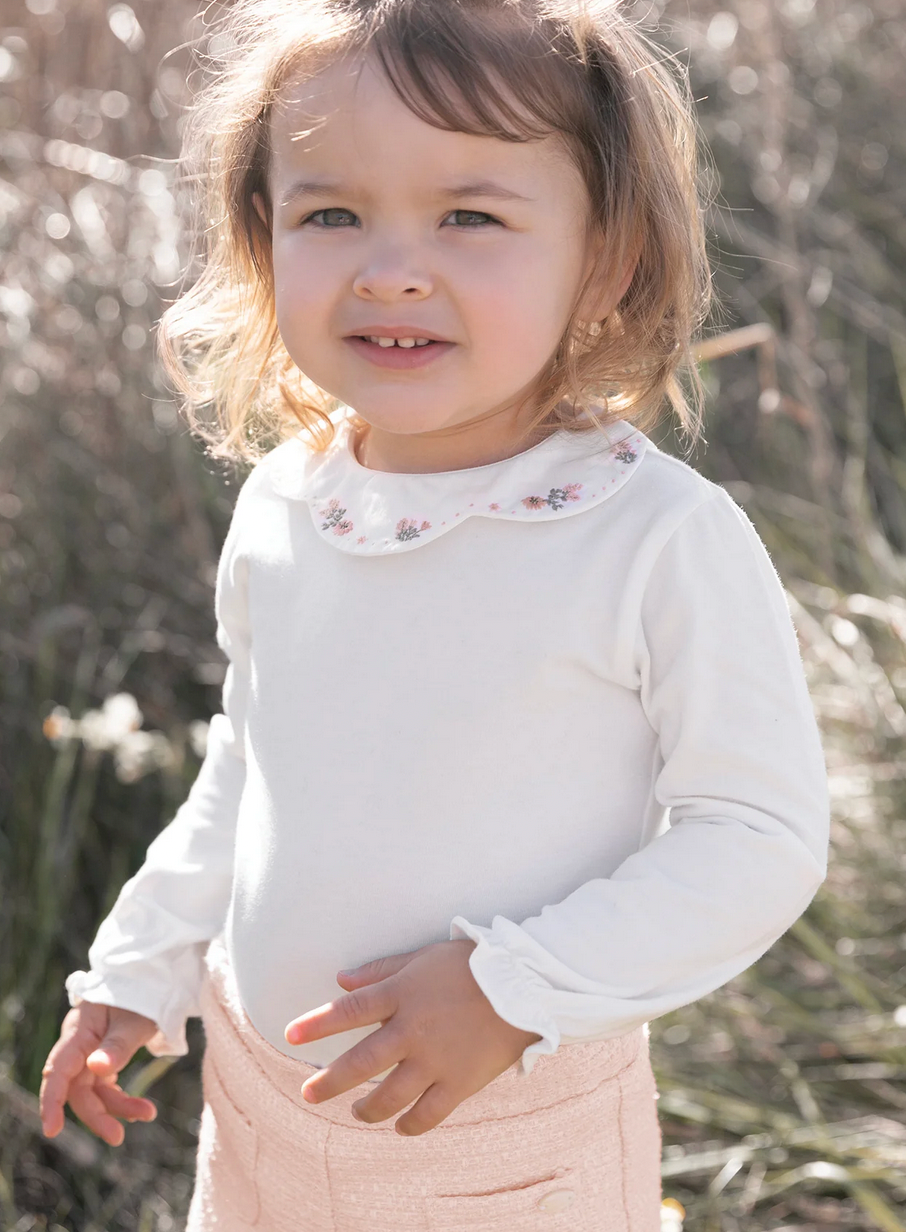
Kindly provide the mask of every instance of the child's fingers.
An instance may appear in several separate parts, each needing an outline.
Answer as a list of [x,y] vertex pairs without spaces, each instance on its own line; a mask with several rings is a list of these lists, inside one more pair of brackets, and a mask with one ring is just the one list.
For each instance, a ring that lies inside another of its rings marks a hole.
[[87,1038],[82,1034],[65,1032],[52,1048],[42,1070],[42,1081],[39,1094],[39,1109],[45,1135],[54,1136],[63,1126],[63,1111],[71,1085],[78,1075],[84,1071],[86,1057],[97,1042],[94,1037]]
[[298,1044],[318,1040],[330,1035],[356,1028],[385,1022],[391,1018],[398,1008],[398,1001],[392,976],[377,984],[364,987],[317,1008],[291,1021],[285,1028],[285,1037],[290,1044]]
[[353,1116],[368,1124],[387,1120],[408,1107],[434,1085],[433,1078],[418,1068],[417,1063],[404,1058],[374,1089],[352,1106]]
[[[132,1121],[151,1121],[157,1117],[157,1108],[149,1099],[129,1095],[111,1080],[98,1079],[83,1069],[81,1081],[66,1080],[65,1088],[61,1085],[64,1080],[63,1074],[53,1073],[42,1083],[40,1113],[45,1135],[52,1138],[62,1129],[65,1119],[63,1109],[67,1102],[84,1122],[109,1141],[108,1131],[114,1128],[114,1117]],[[122,1139],[117,1130],[114,1134],[115,1146]],[[97,1118],[93,1113],[99,1114],[104,1120],[100,1123]],[[104,1133],[95,1126],[103,1123]],[[87,1111],[87,1116],[80,1112],[80,1108]],[[110,1115],[103,1118],[105,1112]]]
[[143,1097],[131,1096],[115,1083],[100,1080],[95,1083],[95,1090],[109,1113],[113,1116],[129,1121],[149,1121],[155,1119],[157,1114],[156,1105],[150,1100]]
[[[391,1027],[385,1026],[369,1035],[306,1081],[301,1088],[304,1098],[310,1103],[319,1103],[353,1089],[373,1077],[405,1061],[408,1054],[407,1046],[399,1034],[393,1031]],[[406,1070],[406,1078],[412,1078],[412,1066]]]
[[436,1128],[462,1101],[462,1097],[456,1098],[440,1083],[434,1083],[422,1094],[413,1107],[409,1108],[396,1123],[395,1128],[397,1133],[408,1136],[418,1136]]
[[97,1089],[90,1071],[86,1071],[87,1081],[80,1081],[72,1084],[68,1102],[73,1112],[86,1127],[111,1145],[118,1146],[123,1142],[125,1135],[124,1127],[108,1110]]

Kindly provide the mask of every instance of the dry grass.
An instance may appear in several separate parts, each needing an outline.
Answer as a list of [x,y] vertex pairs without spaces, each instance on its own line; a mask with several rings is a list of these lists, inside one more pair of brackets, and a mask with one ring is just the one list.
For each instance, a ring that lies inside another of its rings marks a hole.
[[[664,1139],[664,1193],[684,1208],[686,1232],[753,1232],[765,1228],[906,1230],[906,936],[904,700],[906,696],[906,368],[904,110],[906,15],[902,1],[782,0],[667,5],[671,45],[690,65],[721,189],[713,219],[717,279],[727,306],[723,337],[705,342],[701,357],[710,392],[706,447],[692,461],[731,492],[755,521],[787,585],[827,755],[834,803],[830,876],[806,914],[754,967],[711,996],[651,1024]],[[4,355],[0,409],[0,953],[0,1228],[164,1231],[181,1226],[189,1199],[199,1104],[200,1025],[190,1020],[191,1055],[174,1063],[137,1059],[125,1075],[133,1090],[149,1090],[162,1110],[157,1124],[127,1126],[124,1147],[110,1149],[72,1122],[57,1140],[42,1139],[34,1110],[41,1066],[66,1010],[63,975],[84,964],[87,945],[122,883],[183,797],[199,765],[191,724],[217,710],[224,663],[213,642],[212,572],[239,477],[218,474],[178,423],[153,362],[153,327],[180,274],[185,200],[170,174],[190,60],[180,44],[200,31],[189,0],[134,0],[131,7],[94,0],[30,0],[6,10],[0,40],[0,334]],[[160,768],[125,774],[108,749],[46,738],[55,706],[78,718],[121,691],[137,698],[146,728],[162,733]]]

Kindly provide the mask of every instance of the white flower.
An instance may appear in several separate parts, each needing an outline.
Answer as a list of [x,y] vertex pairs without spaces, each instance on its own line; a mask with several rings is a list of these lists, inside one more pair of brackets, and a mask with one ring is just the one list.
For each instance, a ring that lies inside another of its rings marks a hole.
[[69,710],[66,706],[57,705],[45,719],[42,728],[44,735],[53,742],[59,741],[71,736],[78,735],[78,724],[71,719]]
[[[69,737],[79,737],[87,748],[100,751],[112,750],[117,777],[124,782],[134,782],[153,771],[177,769],[180,761],[168,737],[161,731],[140,731],[143,715],[134,697],[126,692],[107,697],[101,708],[86,711],[80,720],[73,720],[66,707],[56,706],[44,721],[43,732],[53,742]],[[200,756],[204,756],[209,724],[205,721],[196,721],[188,726],[193,750]]]
[[93,709],[85,712],[81,719],[76,722],[75,727],[86,747],[97,750],[109,749],[113,742],[110,735],[105,717],[100,710]]
[[98,750],[111,749],[130,733],[140,727],[143,717],[134,697],[126,692],[107,697],[100,710],[93,709],[86,712],[78,723],[78,731],[87,747]]
[[175,765],[175,757],[172,747],[164,734],[160,732],[130,731],[114,747],[115,770],[118,778],[124,782],[134,782],[153,770],[171,768]]
[[143,715],[134,697],[124,692],[108,697],[103,703],[102,712],[105,716],[110,732],[114,739],[119,739],[128,732],[139,729],[143,720]]
[[189,740],[194,753],[200,758],[204,758],[206,752],[209,727],[209,722],[201,720],[195,720],[189,724],[188,730]]

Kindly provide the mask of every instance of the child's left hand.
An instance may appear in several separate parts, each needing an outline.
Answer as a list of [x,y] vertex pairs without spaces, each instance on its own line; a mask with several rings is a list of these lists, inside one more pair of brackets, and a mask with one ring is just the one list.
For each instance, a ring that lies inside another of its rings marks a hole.
[[509,1068],[540,1035],[514,1027],[498,1016],[473,976],[467,962],[475,943],[467,938],[427,945],[411,952],[380,958],[337,978],[340,985],[351,992],[288,1023],[284,1034],[289,1043],[300,1044],[380,1022],[382,1026],[305,1082],[301,1091],[310,1102],[321,1102],[349,1090],[395,1065],[391,1073],[352,1108],[367,1123],[386,1120],[417,1099],[416,1103],[395,1125],[397,1133],[413,1136],[428,1132],[445,1119],[457,1106]]

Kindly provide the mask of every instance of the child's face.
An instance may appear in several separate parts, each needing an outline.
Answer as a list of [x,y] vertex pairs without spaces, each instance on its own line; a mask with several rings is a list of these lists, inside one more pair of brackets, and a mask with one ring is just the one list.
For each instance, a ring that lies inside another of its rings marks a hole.
[[[586,243],[587,194],[581,175],[557,138],[521,143],[440,130],[422,121],[398,98],[380,70],[367,61],[335,63],[308,83],[292,85],[272,120],[273,259],[278,327],[287,350],[299,369],[380,431],[405,434],[433,432],[500,413],[531,414],[534,385],[561,338],[589,258]],[[417,338],[429,332],[449,345],[386,350],[354,338],[396,326]],[[286,199],[297,182],[326,181],[336,187]],[[488,190],[454,191],[477,181],[491,182],[513,198]],[[289,135],[310,127],[319,114],[329,117],[319,129],[294,141]],[[608,306],[596,303],[585,319],[601,319]]]

